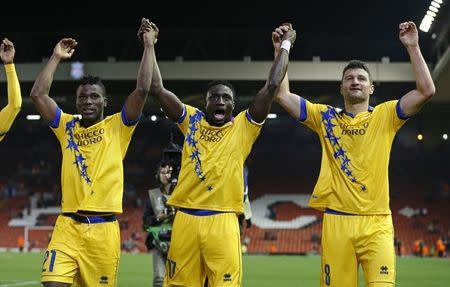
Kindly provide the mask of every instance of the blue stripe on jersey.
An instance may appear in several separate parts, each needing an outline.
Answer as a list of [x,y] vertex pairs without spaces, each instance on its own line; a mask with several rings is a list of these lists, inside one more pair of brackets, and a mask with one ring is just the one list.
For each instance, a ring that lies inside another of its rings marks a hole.
[[307,112],[306,105],[306,101],[305,99],[301,97],[300,100],[300,111],[299,120],[303,122],[304,121],[307,119]]
[[333,129],[336,125],[331,120],[335,119],[337,114],[334,108],[328,106],[327,111],[321,112],[322,120],[326,133],[324,138],[329,141],[332,147],[335,151],[333,155],[336,160],[340,162],[340,168],[345,175],[346,175],[348,179],[355,183],[358,183],[360,186],[361,191],[366,191],[367,187],[363,184],[359,183],[352,171],[351,169],[350,162],[351,160],[348,158],[346,150],[343,147],[340,141],[340,137],[336,136]]
[[402,110],[400,104],[401,99],[397,101],[396,108],[396,112],[398,117],[403,120],[407,120],[409,118]]
[[86,159],[82,154],[76,142],[76,140],[74,136],[74,129],[76,125],[76,123],[80,121],[81,120],[76,117],[72,117],[74,118],[70,121],[66,123],[66,127],[65,131],[68,136],[68,144],[65,149],[73,150],[75,159],[74,164],[76,164],[79,171],[81,177],[85,180],[88,185],[92,185],[92,181],[88,174],[88,170],[87,172],[88,167],[86,163],[85,162]]
[[127,117],[125,110],[125,104],[122,108],[121,113],[121,118],[123,123],[127,126],[131,126],[136,124],[137,123],[138,123],[142,116],[142,112],[136,119],[132,120],[129,120]]
[[[198,129],[198,125],[204,116],[204,113],[199,110],[197,110],[195,114],[189,116],[189,129],[186,135],[185,140],[188,145],[192,147],[192,154],[190,154],[190,159],[194,164],[194,169],[197,176],[202,182],[206,182],[206,177],[204,174],[201,166],[200,151],[198,147],[198,141],[196,136]],[[212,186],[208,186],[208,191],[212,190]],[[184,113],[187,113],[185,106]]]
[[50,122],[49,121],[49,126],[53,128],[58,128],[59,125],[62,112],[62,110],[57,106],[55,113],[55,115],[54,119]]

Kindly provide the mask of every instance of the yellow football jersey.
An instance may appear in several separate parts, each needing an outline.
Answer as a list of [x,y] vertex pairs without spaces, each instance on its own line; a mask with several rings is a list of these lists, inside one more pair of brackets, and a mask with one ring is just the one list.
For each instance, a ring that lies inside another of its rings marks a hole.
[[259,135],[262,125],[254,122],[247,111],[242,111],[234,118],[223,126],[219,127],[209,125],[203,112],[191,106],[185,105],[184,112],[178,123],[180,129],[185,137],[182,154],[181,170],[178,179],[178,183],[168,202],[170,204],[177,207],[243,213],[243,199],[244,195],[243,168],[244,162],[251,150],[253,144]]
[[20,87],[14,64],[8,64],[4,66],[6,71],[8,95],[8,105],[3,108],[0,112],[0,141],[2,140],[12,125],[13,122],[18,113],[19,113],[22,102]]
[[359,214],[390,214],[389,199],[388,167],[392,143],[396,133],[406,120],[401,110],[397,100],[385,102],[355,116],[327,105],[317,104],[301,99],[300,108],[300,121],[313,130],[318,133],[322,147],[322,157],[320,174],[310,201],[310,206],[321,210],[329,208],[344,212]]
[[78,118],[72,115],[64,113],[58,108],[55,119],[51,125],[53,131],[60,142],[62,153],[62,168],[61,175],[62,197],[62,212],[75,212],[79,210],[86,210],[90,211],[122,213],[123,177],[123,161],[136,124],[128,126],[123,123],[121,112],[107,117],[100,122],[87,128],[82,127]]

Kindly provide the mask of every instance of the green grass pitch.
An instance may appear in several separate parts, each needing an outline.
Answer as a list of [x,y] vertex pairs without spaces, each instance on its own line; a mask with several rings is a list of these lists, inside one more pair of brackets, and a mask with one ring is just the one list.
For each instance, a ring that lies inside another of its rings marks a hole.
[[[306,287],[319,286],[319,272],[320,256],[279,256],[257,255],[246,255],[243,257],[244,271],[243,287],[287,287],[297,286]],[[450,259],[420,258],[406,257],[397,259],[397,287],[437,287],[450,286]],[[10,287],[15,286],[36,287],[40,286],[39,281],[40,272],[43,255],[38,253],[0,253],[0,287]],[[120,262],[119,281],[118,287],[152,287],[152,264],[150,254],[123,254]],[[364,286],[364,281],[361,274],[359,286]]]

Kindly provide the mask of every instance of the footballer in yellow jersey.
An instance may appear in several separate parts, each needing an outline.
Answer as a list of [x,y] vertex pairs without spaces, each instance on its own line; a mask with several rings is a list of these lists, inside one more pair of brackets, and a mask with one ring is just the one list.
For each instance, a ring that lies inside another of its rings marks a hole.
[[21,107],[22,101],[20,87],[18,79],[13,61],[14,60],[15,52],[14,44],[8,39],[4,38],[0,45],[0,56],[2,61],[3,61],[6,74],[7,84],[7,88],[8,102],[6,106],[0,111],[0,141],[2,141],[6,134],[9,130],[15,118],[19,112]]
[[144,50],[137,77],[137,84],[135,89],[128,97],[121,112],[105,117],[104,112],[107,103],[105,87],[99,77],[84,76],[76,92],[76,108],[81,118],[63,112],[48,95],[55,70],[61,60],[71,58],[77,43],[73,38],[62,38],[55,47],[51,57],[36,79],[31,92],[31,99],[42,116],[49,124],[60,143],[62,154],[61,186],[62,190],[62,213],[58,216],[44,260],[40,281],[46,286],[69,286],[74,283],[78,286],[116,286],[120,255],[120,232],[116,214],[122,213],[123,177],[123,161],[134,130],[140,118],[150,88],[153,69],[153,63],[151,56],[156,40],[157,32],[147,19],[142,19],[139,30],[143,43]]
[[[185,136],[185,142],[183,146],[181,172],[178,179],[178,183],[168,203],[179,208],[200,209],[239,213],[243,213],[244,184],[243,179],[243,165],[251,149],[261,130],[261,125],[252,121],[248,110],[243,111],[222,126],[213,126],[208,123],[203,112],[185,104],[185,111],[180,122],[179,126]],[[210,152],[214,150],[219,150],[222,152]]]
[[[404,22],[399,25],[399,38],[408,51],[413,67],[417,88],[407,93],[399,100],[388,101],[373,108],[369,106],[369,98],[374,92],[371,76],[367,66],[361,61],[352,59],[342,72],[341,91],[345,106],[343,110],[321,104],[314,104],[289,91],[288,78],[285,78],[276,97],[276,101],[290,114],[318,134],[322,148],[322,157],[320,174],[310,201],[310,206],[324,211],[322,230],[322,251],[321,286],[346,287],[358,287],[358,267],[362,264],[365,275],[366,286],[385,287],[395,285],[395,265],[394,232],[389,203],[388,167],[392,143],[396,133],[408,118],[417,113],[436,91],[430,73],[419,48],[417,28],[413,22]],[[274,45],[276,55],[280,49]]]
[[233,117],[236,93],[232,85],[227,81],[213,81],[207,87],[205,111],[183,104],[176,95],[164,88],[159,70],[155,60],[155,68],[151,94],[155,95],[166,115],[178,124],[185,137],[182,152],[182,163],[177,185],[168,203],[178,208],[173,225],[171,243],[166,263],[165,286],[179,286],[202,287],[207,276],[209,286],[242,286],[242,268],[238,214],[243,213],[244,186],[243,181],[243,165],[270,109],[275,91],[279,87],[287,68],[289,50],[296,37],[295,31],[290,27],[283,37],[285,44],[283,51],[275,59],[264,87],[258,92],[249,108]]

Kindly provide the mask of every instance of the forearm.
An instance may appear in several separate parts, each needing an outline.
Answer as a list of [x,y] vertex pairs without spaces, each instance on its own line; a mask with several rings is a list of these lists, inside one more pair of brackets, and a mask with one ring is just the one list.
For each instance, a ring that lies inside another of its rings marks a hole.
[[277,103],[293,117],[297,119],[300,117],[300,97],[297,95],[290,92],[289,85],[288,73],[287,72],[280,86],[276,93],[275,99]]
[[152,44],[145,47],[138,72],[137,80],[136,89],[142,91],[142,94],[146,97],[149,91],[151,86],[154,68],[153,69],[154,62],[152,58],[152,54],[154,53],[154,48],[153,44]]
[[2,140],[5,133],[7,133],[11,126],[14,120],[18,113],[19,113],[22,101],[21,99],[20,88],[15,69],[13,64],[6,64],[5,69],[7,78],[8,92],[8,102],[6,106],[0,111],[0,140]]
[[153,70],[151,84],[150,92],[151,94],[156,96],[157,98],[161,96],[163,88],[163,84],[161,75],[160,70],[156,59],[154,48],[152,52],[153,54],[152,60],[153,64]]
[[153,64],[153,76],[151,86],[150,94],[155,97],[167,117],[173,121],[177,121],[180,117],[183,111],[183,104],[174,93],[165,89],[163,83],[159,67],[156,60],[156,55],[153,58],[154,63]]
[[289,56],[289,52],[284,49],[280,49],[282,50],[276,55],[274,63],[271,68],[269,75],[268,81],[268,87],[270,91],[273,91],[273,93],[268,93],[273,97],[274,93],[280,86],[282,82],[285,77],[288,65]]
[[416,87],[419,92],[426,98],[431,97],[435,92],[435,86],[431,76],[430,72],[426,63],[421,53],[419,46],[414,46],[410,47],[407,47],[407,51],[408,51],[413,69],[414,76],[416,80]]
[[279,88],[282,81],[286,73],[288,62],[288,53],[286,50],[282,50],[276,57],[269,73],[269,76],[266,82],[264,87],[258,92],[249,108],[250,115],[252,116],[252,119],[259,123],[263,122],[267,116],[269,112],[276,93]]
[[5,64],[5,69],[6,73],[8,90],[8,102],[7,107],[13,110],[17,113],[18,113],[20,109],[22,104],[22,100],[20,86],[15,68],[14,64],[7,64],[6,66]]
[[32,98],[34,100],[45,95],[48,95],[53,80],[53,76],[60,61],[60,59],[53,54],[36,79],[31,91],[30,95]]

